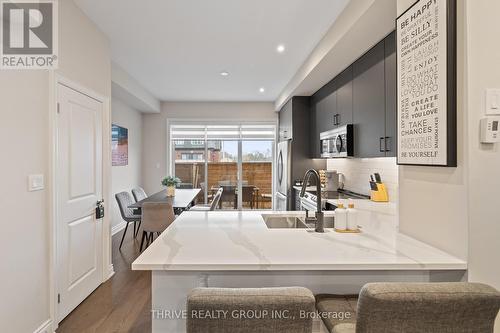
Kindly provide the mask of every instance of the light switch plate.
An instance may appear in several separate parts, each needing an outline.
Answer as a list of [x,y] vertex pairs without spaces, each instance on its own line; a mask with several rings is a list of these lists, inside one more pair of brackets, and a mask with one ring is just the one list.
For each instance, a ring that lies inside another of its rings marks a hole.
[[500,115],[500,89],[486,89],[486,107],[485,114],[488,115]]
[[44,176],[41,174],[36,174],[34,175],[29,175],[28,178],[28,191],[36,191],[43,190],[44,188]]

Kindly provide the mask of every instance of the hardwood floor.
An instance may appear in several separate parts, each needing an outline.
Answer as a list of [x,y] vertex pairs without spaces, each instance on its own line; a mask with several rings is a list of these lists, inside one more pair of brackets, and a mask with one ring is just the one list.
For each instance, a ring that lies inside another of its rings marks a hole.
[[135,332],[139,333],[151,332],[151,275],[149,271],[131,271],[131,264],[139,254],[140,238],[141,232],[134,240],[132,224],[130,225],[121,250],[118,249],[123,231],[113,236],[112,243],[112,257],[115,273],[113,277],[99,287],[60,323],[57,333],[97,332],[101,333],[112,332]]

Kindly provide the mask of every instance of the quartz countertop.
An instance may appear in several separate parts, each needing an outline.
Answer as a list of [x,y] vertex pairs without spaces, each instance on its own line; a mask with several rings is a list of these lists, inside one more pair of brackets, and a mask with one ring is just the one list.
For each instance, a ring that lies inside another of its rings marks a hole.
[[325,233],[317,233],[304,229],[268,229],[261,214],[291,215],[304,216],[305,212],[235,211],[217,211],[207,212],[195,211],[182,213],[132,264],[132,270],[201,271],[269,271],[292,270],[304,271],[343,270],[466,270],[467,263],[438,249],[398,232],[396,223],[393,215],[377,213],[359,209],[358,222],[362,227],[362,232],[358,234],[347,234],[339,233],[327,228]]

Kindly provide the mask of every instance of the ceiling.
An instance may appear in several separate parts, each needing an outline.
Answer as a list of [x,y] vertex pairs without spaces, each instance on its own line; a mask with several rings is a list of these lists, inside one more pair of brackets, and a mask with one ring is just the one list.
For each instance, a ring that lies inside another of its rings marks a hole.
[[[334,22],[349,0],[151,0],[75,0],[77,4],[98,26],[110,38],[113,60],[123,68],[158,99],[166,101],[274,101]],[[277,45],[285,45],[284,53],[277,53]],[[224,77],[219,74],[225,70],[230,74]],[[258,90],[262,87],[266,90],[262,93]]]

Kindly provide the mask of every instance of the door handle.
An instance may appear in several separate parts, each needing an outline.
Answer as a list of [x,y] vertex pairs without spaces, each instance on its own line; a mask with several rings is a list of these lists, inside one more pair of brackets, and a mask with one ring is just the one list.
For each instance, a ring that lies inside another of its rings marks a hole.
[[102,200],[97,201],[95,211],[96,220],[101,219],[104,217],[104,207],[103,202],[104,204],[104,199],[100,199]]

